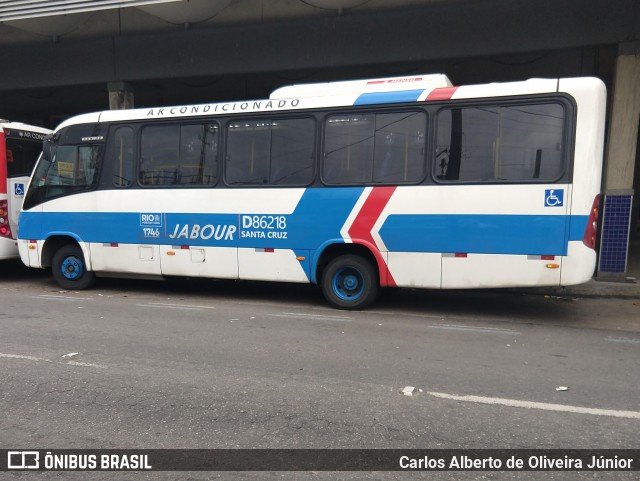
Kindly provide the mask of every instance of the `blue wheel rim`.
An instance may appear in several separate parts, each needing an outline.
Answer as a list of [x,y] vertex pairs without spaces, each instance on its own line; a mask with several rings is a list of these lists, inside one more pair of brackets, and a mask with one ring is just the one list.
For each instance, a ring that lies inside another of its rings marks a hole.
[[354,301],[361,297],[365,289],[365,284],[363,276],[357,269],[350,267],[343,267],[334,273],[331,284],[334,295],[343,301]]
[[62,274],[66,279],[71,280],[77,280],[83,275],[84,269],[83,261],[79,258],[75,256],[69,256],[64,259],[61,265],[60,269]]

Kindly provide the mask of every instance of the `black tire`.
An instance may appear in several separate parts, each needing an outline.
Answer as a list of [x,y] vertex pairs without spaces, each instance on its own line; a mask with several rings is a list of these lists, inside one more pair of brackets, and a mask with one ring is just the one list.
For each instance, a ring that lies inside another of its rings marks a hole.
[[332,260],[327,266],[323,273],[321,285],[323,293],[326,299],[333,307],[346,310],[356,310],[363,309],[376,300],[380,289],[377,270],[371,262],[359,255],[342,255]]
[[65,245],[55,252],[52,262],[52,273],[55,280],[62,288],[72,290],[81,290],[89,288],[95,282],[95,274],[86,269],[86,265],[82,251],[78,245]]

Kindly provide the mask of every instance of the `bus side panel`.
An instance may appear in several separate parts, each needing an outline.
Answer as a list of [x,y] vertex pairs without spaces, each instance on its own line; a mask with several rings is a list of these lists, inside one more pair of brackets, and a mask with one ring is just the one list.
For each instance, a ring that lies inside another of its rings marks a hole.
[[430,288],[441,288],[441,259],[442,255],[438,253],[393,252],[388,252],[388,264],[389,270],[397,286],[407,287]]
[[[41,267],[38,258],[38,262],[32,262],[31,255],[31,249],[28,248],[30,244],[28,240],[24,239],[20,239],[18,242],[18,247],[20,258],[24,265],[28,267]],[[36,249],[36,245],[34,242],[34,250]]]
[[[560,259],[549,261],[542,260],[541,256],[469,254],[463,257],[453,254],[443,255],[443,277],[442,281],[443,287],[464,289],[473,288],[497,287],[536,286],[558,286],[560,279]],[[553,264],[555,267],[546,267]]]
[[[18,247],[21,260],[26,266],[38,268],[42,267],[40,256],[43,245],[43,236],[41,224],[41,219],[42,207],[41,205],[27,211],[21,212],[19,224],[20,226],[20,236],[18,242]],[[31,243],[31,239],[38,242]]]
[[0,238],[0,260],[15,259],[19,254],[17,245],[17,241],[13,239],[4,238]]
[[237,249],[233,247],[182,246],[168,245],[160,245],[161,270],[163,275],[171,276],[204,277],[232,279],[238,279]]
[[9,218],[11,230],[14,238],[18,238],[19,232],[19,216],[27,186],[29,181],[29,177],[24,176],[7,179],[7,185],[9,201]]
[[571,213],[570,240],[568,254],[563,262],[561,280],[561,285],[572,285],[587,282],[592,278],[596,265],[596,252],[585,245],[582,240],[595,197],[600,193],[603,162],[606,102],[606,89],[602,81],[594,78],[560,79],[559,91],[567,93],[573,97],[577,105],[576,134],[573,177],[573,188],[571,200]]
[[[569,184],[522,184],[518,185],[450,185],[398,188],[383,212],[377,235],[389,254],[390,271],[398,286],[458,288],[479,287],[496,287],[539,284],[558,285],[560,281],[560,269],[546,264],[561,264],[561,259],[567,252],[568,218],[566,214]],[[553,202],[546,201],[548,196],[553,196]],[[435,276],[442,276],[438,282]]]
[[580,284],[587,282],[592,279],[596,265],[597,255],[596,251],[585,246],[582,241],[569,242],[569,248],[567,257],[563,261],[562,268],[561,285],[566,286]]
[[7,184],[6,186],[7,174],[7,154],[6,135],[0,126],[0,194],[6,194]]
[[122,243],[89,243],[90,250],[91,270],[98,272],[105,272],[148,275],[161,275],[159,246],[155,245],[121,244]]
[[309,279],[305,271],[308,271],[308,256],[304,256],[305,258],[302,264],[297,258],[296,252],[289,249],[282,249],[240,248],[238,252],[239,275],[240,279],[255,280],[308,283]]
[[31,242],[26,239],[19,239],[17,242],[20,258],[24,265],[35,268],[43,268],[41,257],[41,253],[44,246],[44,241]]

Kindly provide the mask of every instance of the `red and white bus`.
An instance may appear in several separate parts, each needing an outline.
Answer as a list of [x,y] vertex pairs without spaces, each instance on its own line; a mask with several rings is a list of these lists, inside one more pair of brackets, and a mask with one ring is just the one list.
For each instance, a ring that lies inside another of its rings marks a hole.
[[0,260],[19,257],[17,242],[18,218],[28,182],[34,166],[42,150],[42,141],[51,131],[43,128],[16,122],[0,120]]

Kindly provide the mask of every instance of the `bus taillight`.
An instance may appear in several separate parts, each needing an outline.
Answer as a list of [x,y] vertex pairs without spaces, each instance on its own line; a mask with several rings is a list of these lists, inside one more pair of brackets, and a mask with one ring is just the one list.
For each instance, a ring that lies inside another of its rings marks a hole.
[[9,222],[8,202],[5,198],[5,200],[0,200],[0,236],[10,238],[12,238],[11,228]]
[[583,239],[583,243],[588,247],[592,249],[595,249],[599,211],[600,195],[597,195],[594,200],[587,223]]

